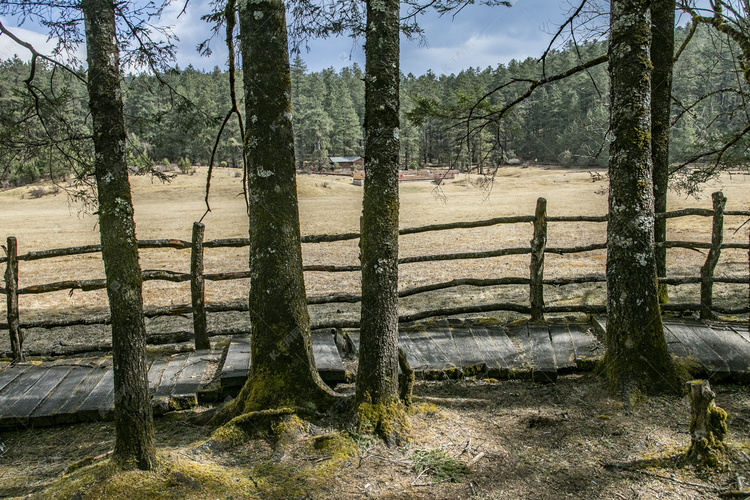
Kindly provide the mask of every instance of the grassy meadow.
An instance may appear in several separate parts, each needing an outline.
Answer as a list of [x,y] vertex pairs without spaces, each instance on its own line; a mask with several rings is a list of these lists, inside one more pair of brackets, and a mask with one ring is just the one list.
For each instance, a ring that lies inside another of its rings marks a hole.
[[[401,184],[401,228],[514,215],[533,215],[537,197],[547,198],[549,215],[603,215],[607,209],[606,180],[595,180],[588,171],[533,167],[501,168],[491,185],[480,185],[478,178],[464,175],[439,187],[427,181]],[[64,191],[54,194],[48,184],[48,194],[33,199],[30,186],[0,192],[0,237],[17,236],[20,252],[99,243],[97,219],[69,201]],[[205,213],[206,167],[191,175],[179,174],[168,184],[146,176],[131,178],[139,239],[172,238],[190,240],[192,223]],[[301,175],[297,178],[302,234],[336,233],[358,231],[363,190],[346,177]],[[466,230],[441,231],[401,237],[400,256],[491,250],[506,247],[528,247],[533,227],[527,223]],[[401,289],[464,277],[487,278],[507,276],[528,277],[528,255],[485,259],[412,264],[401,266]],[[242,191],[242,180],[234,169],[215,169],[210,194],[211,212],[205,216],[206,240],[246,236],[247,220]],[[20,296],[22,322],[106,312],[106,291],[78,291]],[[91,279],[104,277],[100,256],[91,254],[20,263],[20,287],[69,279]],[[401,302],[405,313],[424,308],[510,300],[520,302],[529,300],[526,287],[462,288],[410,297]],[[708,185],[700,199],[670,195],[670,209],[711,206],[710,193],[721,188],[728,198],[727,210],[747,210],[750,206],[750,176],[734,175]],[[604,272],[605,251],[571,255],[547,255],[545,275],[551,278]],[[550,224],[548,246],[573,246],[605,241],[606,225],[600,223]],[[305,264],[358,265],[357,241],[303,246]],[[307,272],[306,281],[308,294],[359,293],[359,274]],[[145,282],[144,299],[147,307],[189,303],[189,283]],[[189,272],[189,250],[141,250],[141,268]],[[604,284],[546,289],[547,303],[603,303]],[[206,249],[205,254],[206,273],[247,269],[247,249]],[[668,239],[710,241],[711,220],[707,218],[691,217],[670,221]],[[697,276],[705,257],[700,251],[669,250],[670,276]],[[207,282],[207,302],[243,300],[246,296],[248,283],[241,281]],[[747,272],[747,254],[742,251],[725,251],[716,275],[742,275]],[[725,225],[726,241],[747,242],[747,227],[733,233],[745,220],[728,216]],[[717,303],[741,299],[741,288],[716,285]],[[311,314],[356,314],[358,305],[311,308]],[[675,300],[696,301],[697,286],[673,288]]]

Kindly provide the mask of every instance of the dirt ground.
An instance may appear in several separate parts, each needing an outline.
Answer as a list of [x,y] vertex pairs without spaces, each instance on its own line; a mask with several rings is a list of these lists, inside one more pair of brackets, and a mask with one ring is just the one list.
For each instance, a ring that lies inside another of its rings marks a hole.
[[[477,177],[462,176],[438,188],[430,182],[403,183],[401,187],[401,227],[519,215],[533,215],[538,196],[547,198],[549,215],[602,215],[607,211],[606,180],[587,171],[536,167],[501,168],[490,187],[479,185]],[[95,216],[79,212],[79,207],[70,203],[63,191],[55,195],[48,185],[49,195],[32,199],[29,186],[0,192],[0,237],[17,236],[20,252],[99,243]],[[204,214],[205,168],[198,168],[195,175],[177,175],[169,185],[147,177],[131,178],[139,239],[171,238],[189,240],[192,224]],[[358,230],[362,190],[345,177],[301,175],[298,180],[302,234],[353,232]],[[514,247],[528,247],[533,227],[527,223],[474,229],[433,232],[401,237],[400,256],[477,251]],[[487,259],[408,264],[400,267],[400,289],[461,278],[528,277],[529,261],[526,255]],[[216,169],[212,178],[211,211],[205,216],[206,240],[247,236],[247,218],[241,191],[241,179],[235,169]],[[78,291],[20,296],[21,322],[107,314],[106,291]],[[528,303],[528,289],[516,286],[463,287],[407,297],[399,302],[402,315],[426,309],[496,302]],[[103,266],[99,255],[92,254],[19,263],[20,287],[69,279],[103,278]],[[728,199],[727,210],[750,210],[750,175],[725,176],[706,187],[699,200],[670,193],[670,209],[711,206],[710,193],[722,189]],[[65,346],[94,344],[107,341],[108,327],[86,326],[59,330],[34,329],[26,332],[25,347],[39,352],[56,342]],[[545,278],[604,273],[605,251],[571,255],[546,255]],[[606,241],[605,223],[550,223],[548,246],[566,247]],[[302,245],[305,264],[358,265],[357,241]],[[308,295],[360,292],[359,273],[307,272],[305,278]],[[545,287],[545,302],[549,305],[605,303],[605,286],[600,284]],[[147,308],[190,303],[189,284],[152,281],[144,283],[144,300]],[[141,268],[189,272],[189,251],[171,249],[141,250]],[[708,217],[688,217],[669,221],[669,240],[710,241],[711,223]],[[207,249],[205,253],[206,273],[246,270],[248,249]],[[668,251],[669,276],[698,276],[706,256],[701,252],[676,249]],[[248,280],[206,282],[207,303],[246,301]],[[716,271],[717,276],[747,276],[747,252],[740,250],[725,250]],[[309,308],[313,322],[337,316],[344,320],[358,317],[359,304],[336,304]],[[747,299],[746,285],[715,285],[714,304],[735,307]],[[149,320],[150,332],[190,330],[190,318],[177,317]],[[726,242],[747,243],[747,225],[735,233],[746,219],[727,216],[725,226]],[[698,302],[699,285],[671,287],[672,302]],[[211,316],[213,328],[234,328],[246,324],[245,317],[229,314]],[[0,334],[0,352],[9,351],[9,338]],[[514,314],[497,314],[503,320],[514,320]],[[5,302],[0,300],[0,315],[5,316]]]
[[[316,428],[283,445],[266,438],[255,440],[223,452],[209,453],[199,447],[212,429],[191,424],[179,415],[155,420],[159,465],[154,473],[113,473],[107,466],[108,459],[91,459],[107,453],[113,448],[113,426],[109,423],[92,423],[44,429],[0,431],[0,497],[63,498],[197,498],[276,498],[337,499],[358,498],[599,499],[713,499],[750,478],[750,419],[747,412],[750,390],[744,386],[713,383],[718,405],[728,411],[729,442],[733,450],[723,469],[706,470],[685,464],[681,457],[689,443],[689,401],[679,397],[654,397],[635,411],[627,413],[617,401],[610,398],[600,378],[592,374],[570,374],[549,385],[536,385],[527,380],[503,381],[466,380],[417,383],[415,405],[410,417],[413,439],[408,445],[393,449],[363,435],[338,433],[347,423],[322,419]],[[328,439],[341,441],[339,448],[318,445]]]

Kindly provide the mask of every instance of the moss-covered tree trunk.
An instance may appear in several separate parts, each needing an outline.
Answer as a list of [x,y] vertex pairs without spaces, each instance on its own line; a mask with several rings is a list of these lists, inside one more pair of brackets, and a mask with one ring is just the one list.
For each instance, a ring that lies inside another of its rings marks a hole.
[[322,408],[331,402],[334,395],[323,383],[314,364],[302,264],[291,106],[291,81],[284,4],[283,0],[250,0],[239,3],[240,37],[244,78],[246,133],[245,144],[248,163],[247,179],[250,247],[249,266],[251,271],[249,301],[251,328],[251,374],[236,401],[224,414],[224,419],[244,413],[270,408],[289,407]]
[[611,129],[614,137],[610,147],[610,177],[607,269],[608,313],[605,365],[612,389],[621,395],[630,404],[640,395],[662,390],[681,391],[667,347],[658,299],[654,250],[654,200],[652,179],[650,97],[651,90],[650,33],[649,0],[612,0],[611,5],[611,32],[609,50],[609,68],[611,83]]
[[81,7],[84,13],[87,47],[89,104],[93,122],[95,154],[94,164],[97,183],[99,207],[98,211],[100,234],[112,323],[116,438],[113,458],[123,466],[135,466],[144,470],[152,469],[155,458],[152,409],[148,388],[146,361],[146,336],[142,306],[142,284],[125,150],[126,134],[124,123],[114,5],[113,0],[82,0]]
[[357,378],[356,401],[360,408],[372,404],[377,416],[373,420],[376,430],[390,439],[388,408],[398,403],[398,254],[399,197],[398,186],[399,135],[399,2],[395,0],[367,0],[365,102],[365,172],[361,244],[362,284],[361,323],[361,340]]
[[[655,212],[666,212],[668,188],[672,77],[673,71],[674,45],[675,0],[652,0],[651,6],[652,18],[652,42],[651,46],[652,76],[651,106],[652,122],[652,149]],[[666,277],[666,247],[662,246],[655,249],[657,277]],[[655,220],[654,235],[656,245],[666,241],[666,231],[667,219],[662,218]],[[668,303],[668,290],[666,284],[659,284],[659,302]]]

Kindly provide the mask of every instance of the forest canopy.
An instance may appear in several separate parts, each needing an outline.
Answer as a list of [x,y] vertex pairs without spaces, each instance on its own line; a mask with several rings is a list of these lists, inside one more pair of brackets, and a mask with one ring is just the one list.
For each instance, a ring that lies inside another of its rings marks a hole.
[[[466,138],[466,127],[461,118],[470,107],[491,90],[510,82],[481,103],[483,112],[499,108],[521,95],[530,81],[542,77],[543,66],[535,57],[486,68],[470,68],[457,74],[401,74],[401,169],[446,166],[483,173],[497,166],[518,161],[561,164],[566,167],[606,167],[609,93],[606,64],[597,65],[567,78],[540,87],[498,121],[488,123],[481,131]],[[53,101],[39,110],[45,121],[23,120],[34,112],[34,100],[22,82],[29,75],[29,64],[15,57],[0,62],[0,161],[5,165],[0,180],[6,188],[46,179],[63,180],[71,174],[86,175],[87,167],[80,160],[91,155],[87,141],[91,127],[84,86],[68,73],[38,62],[36,84]],[[226,91],[229,75],[218,67],[205,72],[189,66],[158,76],[148,74],[126,75],[123,85],[130,171],[144,171],[166,162],[185,166],[208,163],[218,127],[231,104]],[[735,56],[738,49],[728,38],[701,24],[676,62],[674,74],[670,159],[675,164],[723,144],[747,123],[744,100],[748,90]],[[293,118],[298,167],[329,167],[328,156],[363,156],[364,70],[356,64],[340,70],[308,71],[301,56],[292,59]],[[570,44],[547,55],[543,74],[554,75],[606,53],[607,41],[591,41],[576,45]],[[242,167],[242,146],[236,121],[229,121],[218,144],[215,165]],[[742,158],[748,142],[740,140],[721,160],[729,164]],[[676,29],[676,46],[680,46],[690,30],[688,26]]]

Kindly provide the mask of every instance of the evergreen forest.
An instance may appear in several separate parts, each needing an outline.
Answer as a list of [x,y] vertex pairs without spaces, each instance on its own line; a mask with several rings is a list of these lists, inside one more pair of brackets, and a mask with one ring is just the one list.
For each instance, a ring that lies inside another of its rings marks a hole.
[[[467,133],[466,117],[469,109],[489,93],[473,111],[475,117],[499,109],[523,94],[532,82],[557,74],[607,53],[606,41],[589,41],[550,51],[543,65],[534,57],[482,69],[473,67],[452,75],[422,74],[401,74],[401,169],[448,167],[485,174],[502,165],[532,162],[586,168],[607,166],[609,100],[606,62],[540,87],[497,120],[489,119]],[[70,74],[38,63],[36,84],[31,90],[23,84],[29,73],[28,63],[16,58],[0,61],[0,154],[3,186],[15,186],[46,179],[84,178],[91,169],[80,161],[90,155],[90,124],[85,86]],[[153,171],[153,165],[176,164],[186,172],[192,165],[208,163],[222,120],[231,106],[227,91],[229,74],[217,67],[205,73],[190,66],[157,76],[146,73],[126,76],[123,86],[130,170]],[[695,158],[724,144],[746,124],[745,86],[733,42],[705,26],[699,26],[679,55],[674,70],[670,161],[677,163]],[[364,86],[362,68],[355,64],[337,71],[332,68],[310,73],[299,54],[291,62],[294,134],[298,167],[328,168],[330,156],[363,156]],[[242,144],[236,120],[229,120],[218,142],[214,165],[242,167]],[[740,140],[721,157],[724,164],[740,161],[747,144]],[[676,46],[680,48],[690,29],[683,26],[676,31]],[[14,126],[38,111],[43,120],[28,120],[29,127]],[[673,187],[688,186],[676,178]]]

